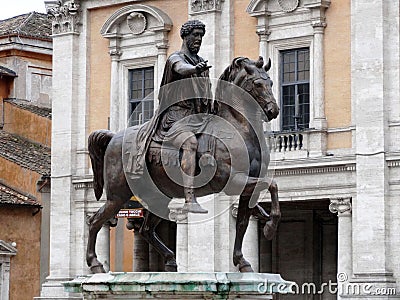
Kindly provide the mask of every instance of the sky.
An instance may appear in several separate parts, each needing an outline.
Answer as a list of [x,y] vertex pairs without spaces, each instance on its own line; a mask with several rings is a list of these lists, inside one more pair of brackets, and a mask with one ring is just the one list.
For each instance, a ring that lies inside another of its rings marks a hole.
[[19,15],[33,11],[44,13],[46,12],[45,9],[44,0],[14,0],[12,1],[0,0],[1,7],[0,12],[0,20],[6,19],[15,16]]

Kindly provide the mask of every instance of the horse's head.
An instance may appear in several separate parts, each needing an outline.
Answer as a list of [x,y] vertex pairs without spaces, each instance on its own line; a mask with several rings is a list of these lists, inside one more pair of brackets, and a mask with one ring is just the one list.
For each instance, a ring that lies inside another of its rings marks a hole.
[[254,61],[247,58],[240,57],[235,59],[233,62],[234,65],[238,66],[240,71],[237,72],[235,78],[233,79],[233,83],[246,91],[255,99],[262,109],[266,117],[267,122],[278,117],[279,109],[277,103],[272,91],[272,82],[267,72],[268,72],[271,66],[271,60],[265,65],[262,57],[260,56],[258,60]]

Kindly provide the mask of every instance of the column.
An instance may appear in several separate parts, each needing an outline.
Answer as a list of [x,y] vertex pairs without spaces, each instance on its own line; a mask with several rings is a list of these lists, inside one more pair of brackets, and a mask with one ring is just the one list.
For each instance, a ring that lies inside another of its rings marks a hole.
[[330,1],[324,1],[322,0],[303,5],[310,10],[311,24],[309,24],[313,27],[314,37],[312,47],[313,72],[312,79],[312,87],[313,113],[313,120],[310,120],[311,122],[310,126],[316,129],[326,129],[327,125],[326,121],[325,112],[324,87],[325,87],[324,80],[324,31],[326,26],[325,13],[326,9],[330,7]]
[[[259,245],[258,224],[258,220],[251,215],[249,222],[243,241],[242,250],[244,258],[248,260],[253,268],[254,272],[259,272]],[[232,214],[236,220],[237,217],[238,209],[237,204],[232,207]],[[234,231],[236,234],[236,223]]]
[[[122,54],[118,47],[114,47],[110,50],[111,62],[111,74],[110,97],[110,119],[109,124],[110,130],[116,132],[120,130],[124,124],[121,125],[121,122],[125,122],[125,120],[120,120],[121,113],[120,110],[120,94],[119,87],[120,83],[119,66],[119,59]],[[111,40],[109,44],[113,44]]]
[[215,272],[215,267],[214,265],[216,253],[214,247],[215,243],[214,222],[214,195],[198,198],[198,200],[202,207],[208,210],[208,214],[183,213],[180,208],[176,208],[170,209],[172,212],[171,220],[177,222],[177,242],[176,257],[178,268],[178,272]]
[[310,136],[309,145],[309,153],[310,157],[319,157],[326,153],[327,143],[327,121],[325,115],[325,88],[324,77],[325,73],[324,64],[324,31],[326,26],[325,13],[326,9],[330,6],[330,1],[324,1],[322,0],[303,5],[310,10],[311,25],[313,29],[314,35],[313,41],[311,46],[312,50],[311,65],[312,65],[310,86],[311,88],[311,111],[310,127],[319,130]]
[[99,231],[96,243],[96,251],[99,261],[101,261],[106,272],[110,271],[110,227],[106,222]]
[[238,196],[228,196],[224,194],[219,194],[215,196],[214,210],[215,208],[214,229],[215,239],[214,244],[214,248],[219,250],[215,254],[214,263],[216,272],[233,272],[237,271],[233,264],[232,260],[236,228],[236,224],[235,217],[232,210],[234,203],[238,201]]
[[313,126],[317,129],[326,129],[327,126],[325,114],[325,103],[324,94],[325,90],[324,77],[324,31],[326,26],[325,22],[316,21],[312,23],[314,31],[313,50],[313,58],[314,62],[313,75],[313,81],[314,83],[312,88],[314,105],[314,111]]
[[255,217],[250,217],[249,225],[248,226],[243,242],[243,254],[246,259],[250,262],[254,271],[255,272],[259,272],[259,244],[258,225],[258,221]]
[[157,62],[155,68],[155,73],[156,75],[154,85],[154,107],[155,111],[157,109],[159,104],[158,97],[159,88],[162,80],[163,74],[164,69],[167,58],[167,54],[168,46],[166,43],[161,43],[157,45],[158,54],[157,52]]
[[[268,46],[268,39],[271,32],[269,31],[267,23],[267,17],[265,16],[263,17],[259,17],[258,20],[259,24],[262,23],[262,25],[258,25],[256,31],[259,37],[259,55],[264,58],[264,63],[266,64],[270,58],[270,56]],[[277,123],[277,121],[272,121],[274,122],[264,122],[263,125],[264,132],[269,132],[273,130],[272,127],[276,127]],[[271,76],[271,70],[269,73],[270,73]],[[252,58],[255,59],[257,58]],[[278,128],[273,128],[276,129]]]
[[[53,117],[52,128],[51,188],[50,221],[50,266],[49,275],[42,287],[40,299],[53,299],[57,297],[65,297],[62,299],[73,299],[74,297],[65,292],[61,283],[73,279],[76,275],[74,271],[77,259],[84,260],[76,257],[75,243],[83,240],[76,238],[75,227],[75,213],[74,190],[72,178],[76,158],[77,144],[76,140],[78,119],[78,92],[80,84],[79,77],[79,61],[80,57],[79,48],[80,44],[79,25],[81,15],[79,11],[79,1],[65,1],[55,4],[48,4],[47,8],[49,16],[52,20],[53,38],[53,62],[52,113]],[[83,226],[85,220],[81,221],[78,226]]]
[[[265,62],[267,62],[269,57],[268,40],[271,33],[269,29],[269,14],[264,12],[262,13],[251,13],[249,12],[252,17],[256,17],[257,21],[256,32],[259,37],[259,55],[263,57]],[[257,58],[252,58],[255,59]]]
[[138,231],[139,230],[135,230],[134,235],[133,256],[133,272],[148,272],[149,270],[149,245],[147,241],[142,237]]
[[177,242],[176,249],[176,260],[178,268],[178,272],[188,272],[188,253],[189,249],[188,240],[188,225],[187,214],[182,213],[178,210],[172,211],[175,216],[171,220],[177,222],[177,233],[176,238]]
[[[330,212],[337,214],[338,218],[338,246],[337,265],[338,283],[343,284],[348,281],[348,279],[352,277],[352,212],[351,197],[343,197],[341,198],[331,198],[329,208]],[[339,289],[338,295],[338,299],[343,299]]]

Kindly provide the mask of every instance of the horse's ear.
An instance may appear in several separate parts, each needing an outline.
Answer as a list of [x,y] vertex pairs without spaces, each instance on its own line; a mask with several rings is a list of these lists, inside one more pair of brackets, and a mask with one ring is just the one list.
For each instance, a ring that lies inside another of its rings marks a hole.
[[264,67],[264,69],[267,73],[270,69],[271,67],[271,60],[269,57],[268,62]]
[[252,65],[246,64],[244,67],[246,71],[249,75],[253,75],[254,71],[254,69],[250,66]]
[[235,58],[232,64],[232,65],[236,65],[234,66],[240,68],[242,63],[246,58],[244,57],[238,57],[236,58]]
[[264,64],[264,61],[262,56],[259,56],[259,58],[257,62],[256,61],[256,66],[257,68],[261,68]]

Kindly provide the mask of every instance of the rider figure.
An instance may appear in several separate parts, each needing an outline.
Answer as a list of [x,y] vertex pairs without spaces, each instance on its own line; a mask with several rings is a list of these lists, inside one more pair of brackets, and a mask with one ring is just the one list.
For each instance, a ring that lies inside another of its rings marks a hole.
[[157,142],[169,142],[175,147],[182,150],[181,166],[183,173],[183,181],[185,200],[184,210],[195,213],[208,213],[198,203],[194,194],[194,179],[196,168],[196,154],[198,142],[195,134],[201,132],[202,124],[200,115],[195,114],[206,114],[211,112],[211,86],[209,78],[209,67],[206,61],[198,55],[205,31],[205,25],[201,22],[197,20],[190,20],[182,25],[180,34],[183,41],[181,50],[173,53],[167,59],[161,84],[159,96],[160,104],[160,116],[157,128],[152,139]]

